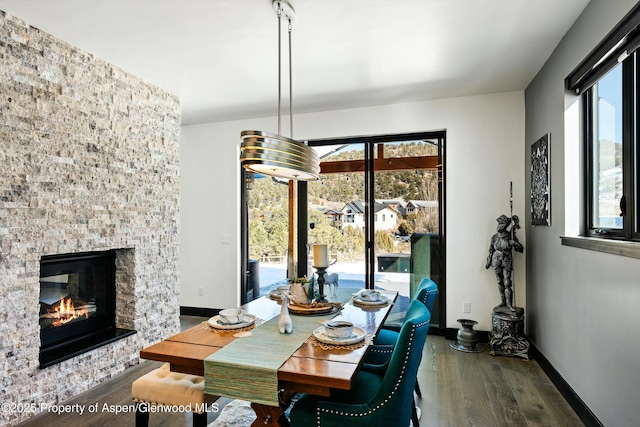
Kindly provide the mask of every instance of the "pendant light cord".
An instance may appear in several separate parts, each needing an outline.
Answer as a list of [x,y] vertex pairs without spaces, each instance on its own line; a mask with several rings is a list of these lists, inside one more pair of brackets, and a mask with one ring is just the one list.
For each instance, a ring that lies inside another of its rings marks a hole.
[[293,112],[292,101],[293,97],[292,96],[292,24],[289,18],[288,25],[288,30],[289,52],[289,102],[290,124],[290,133],[289,137],[293,140],[293,123],[292,110]]
[[[279,5],[277,10],[278,24],[278,134],[282,134],[281,117],[281,96],[282,89],[281,79],[281,64],[282,60],[281,55],[281,31],[282,9]],[[288,19],[288,33],[289,65],[289,104],[290,126],[290,133],[289,137],[293,139],[293,120],[292,113],[293,109],[292,84],[292,23],[291,19]]]
[[278,22],[278,112],[277,110],[278,118],[278,134],[281,135],[281,20],[282,10],[280,4],[278,4],[277,14]]

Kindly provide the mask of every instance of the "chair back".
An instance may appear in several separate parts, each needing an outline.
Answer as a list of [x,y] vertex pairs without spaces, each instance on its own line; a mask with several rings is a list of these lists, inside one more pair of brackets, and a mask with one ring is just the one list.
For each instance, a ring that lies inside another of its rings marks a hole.
[[377,392],[367,403],[359,405],[351,405],[352,412],[348,410],[344,411],[345,407],[340,412],[334,411],[330,404],[323,408],[323,401],[317,406],[319,425],[341,425],[338,421],[343,423],[349,419],[348,425],[352,425],[357,417],[357,425],[384,426],[408,426],[411,418],[414,401],[413,394],[416,382],[417,374],[430,324],[430,314],[422,302],[414,300],[410,305],[385,373]]
[[416,382],[417,374],[429,328],[431,316],[424,303],[414,299],[410,305],[390,358],[383,373],[360,371],[355,379],[353,388],[347,394],[333,393],[329,399],[311,395],[303,395],[291,409],[291,426],[305,426],[338,427],[346,425],[353,427],[396,426],[409,426],[414,404],[413,394]]
[[421,280],[417,290],[415,299],[423,303],[430,313],[433,311],[433,306],[435,302],[438,292],[438,285],[431,279],[426,277]]
[[414,404],[414,391],[417,378],[417,374],[430,325],[431,315],[422,302],[414,300],[411,304],[407,313],[385,373],[382,385],[377,394],[368,404],[369,407],[385,409],[380,414],[381,425],[390,425],[408,426]]

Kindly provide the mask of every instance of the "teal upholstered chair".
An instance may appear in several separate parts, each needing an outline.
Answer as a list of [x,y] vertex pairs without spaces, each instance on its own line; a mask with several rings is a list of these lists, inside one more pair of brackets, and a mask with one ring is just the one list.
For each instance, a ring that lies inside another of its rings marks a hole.
[[412,301],[398,336],[392,355],[385,364],[375,371],[359,371],[350,391],[334,391],[329,398],[305,394],[295,403],[290,412],[291,427],[303,427],[316,426],[321,427],[364,426],[368,427],[379,426],[408,426],[411,419],[414,405],[413,394],[418,370],[430,323],[430,313],[423,304],[417,301]]
[[[397,342],[399,329],[383,327],[379,332],[374,341],[375,346],[371,350],[366,360],[366,363],[373,364],[383,364],[390,355],[390,348],[385,346],[393,346]],[[431,314],[438,292],[438,285],[431,279],[425,276],[421,281],[416,291],[415,300],[424,304]]]
[[[395,345],[399,336],[399,332],[393,328],[385,328],[380,330],[374,341],[374,345],[372,346],[364,364],[363,369],[369,371],[375,371],[388,360],[393,351]],[[431,314],[438,292],[438,285],[431,279],[425,276],[421,281],[416,292],[415,300],[423,304]],[[412,418],[414,427],[417,427],[419,418],[417,406],[414,403]],[[418,381],[415,384],[415,392],[420,397],[422,396]]]

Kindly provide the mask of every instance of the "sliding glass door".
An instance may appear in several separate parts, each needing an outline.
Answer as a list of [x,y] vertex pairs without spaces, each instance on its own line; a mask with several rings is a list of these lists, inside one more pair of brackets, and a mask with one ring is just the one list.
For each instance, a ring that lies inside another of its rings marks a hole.
[[371,288],[397,290],[405,302],[411,298],[423,277],[431,277],[439,286],[439,297],[432,315],[432,326],[444,325],[444,306],[446,287],[444,268],[444,207],[443,176],[445,131],[410,134],[306,141],[317,150],[321,160],[321,172],[319,181],[290,183],[282,180],[243,172],[242,207],[243,253],[242,302],[264,295],[276,287],[287,283],[287,277],[314,276],[313,244],[327,244],[330,265],[327,272],[336,276],[341,289]]
[[365,144],[356,142],[346,144],[326,144],[315,146],[321,158],[321,167],[332,172],[321,174],[320,180],[307,182],[307,221],[300,221],[299,227],[308,226],[307,265],[308,276],[314,273],[311,247],[315,244],[326,244],[328,248],[330,267],[328,273],[338,275],[340,286],[358,289],[365,287],[367,274],[366,233],[367,222],[365,215],[366,205],[364,164],[365,166]]
[[419,243],[421,239],[437,238],[439,234],[439,201],[438,170],[428,165],[419,163],[419,159],[438,158],[438,139],[422,139],[420,140],[401,140],[375,144],[375,155],[379,169],[374,169],[374,210],[373,221],[376,255],[376,274],[375,287],[397,290],[402,295],[412,297],[424,271],[417,271],[412,275],[412,257],[419,261],[418,269],[423,270],[424,262],[421,258],[424,245]]
[[[299,218],[299,236],[304,235],[303,227],[308,227],[307,248],[315,244],[327,244],[332,264],[327,272],[338,275],[339,287],[397,290],[400,296],[409,301],[423,277],[429,277],[438,283],[442,302],[445,294],[444,261],[444,214],[443,174],[444,132],[351,138],[332,140],[308,141],[318,152],[321,158],[321,179],[316,182],[305,183],[308,198],[300,211],[306,210],[306,220]],[[434,326],[444,325],[444,314],[438,308],[445,305],[436,303],[432,322]],[[300,252],[299,263],[313,264],[311,257]],[[308,268],[309,275],[314,269]]]

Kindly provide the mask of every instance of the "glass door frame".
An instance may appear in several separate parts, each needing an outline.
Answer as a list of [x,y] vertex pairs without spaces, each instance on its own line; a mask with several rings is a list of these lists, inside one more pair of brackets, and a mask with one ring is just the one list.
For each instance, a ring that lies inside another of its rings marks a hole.
[[[365,260],[366,264],[365,287],[372,289],[375,285],[375,212],[372,208],[375,197],[375,152],[377,144],[383,144],[387,142],[394,142],[416,140],[438,140],[438,162],[437,166],[439,207],[439,230],[440,246],[439,269],[442,273],[440,278],[438,299],[439,305],[439,319],[434,319],[434,323],[443,329],[446,322],[446,285],[445,256],[446,252],[445,193],[445,152],[446,130],[435,131],[371,136],[364,136],[304,141],[311,146],[341,145],[354,144],[364,144],[364,158],[365,226]],[[298,205],[298,258],[297,262],[299,273],[306,273],[307,255],[305,248],[308,236],[307,201],[307,182],[298,182],[298,192],[299,196]]]

